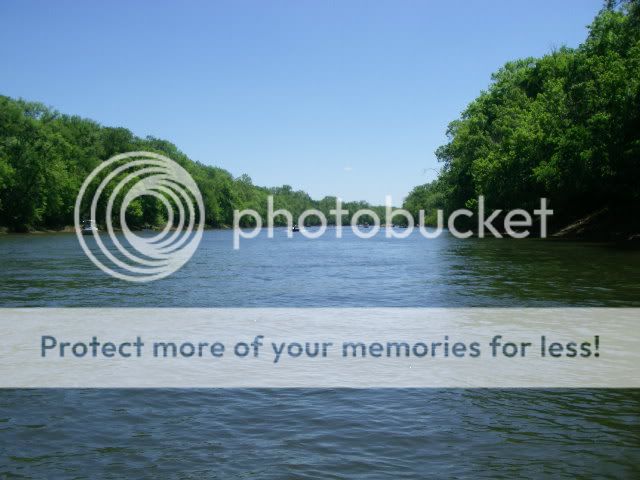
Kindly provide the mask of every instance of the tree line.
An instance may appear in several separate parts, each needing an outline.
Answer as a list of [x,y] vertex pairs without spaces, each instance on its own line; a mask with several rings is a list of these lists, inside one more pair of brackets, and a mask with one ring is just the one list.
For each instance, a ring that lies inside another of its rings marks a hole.
[[443,165],[436,181],[415,187],[403,205],[417,217],[418,211],[424,209],[430,222],[434,222],[437,207],[449,211],[460,208],[476,209],[478,195],[484,195],[488,209],[534,208],[542,197],[549,198],[556,223],[569,222],[604,207],[620,214],[637,217],[640,204],[640,2],[635,0],[609,1],[590,24],[586,41],[575,49],[562,47],[540,58],[527,58],[508,62],[492,76],[491,85],[468,105],[459,118],[449,124],[447,132],[449,142],[437,149],[436,156]]
[[[153,137],[139,138],[125,128],[104,127],[94,121],[76,116],[62,114],[40,103],[0,96],[0,225],[14,231],[27,231],[35,229],[58,229],[72,224],[76,196],[87,175],[101,162],[117,154],[132,151],[149,151],[162,154],[176,161],[188,171],[197,184],[203,197],[206,218],[204,223],[211,227],[232,226],[235,209],[254,209],[266,219],[268,195],[274,195],[274,209],[287,209],[296,220],[305,209],[318,209],[324,213],[331,225],[336,220],[328,211],[335,208],[335,196],[314,201],[305,191],[297,191],[288,185],[272,188],[256,186],[247,174],[235,178],[226,170],[193,161],[170,142]],[[167,224],[167,214],[160,201],[151,196],[131,203],[126,212],[127,224],[132,228],[157,227]],[[351,214],[359,209],[370,208],[380,214],[385,210],[381,207],[373,207],[365,202],[345,202],[342,207],[351,213],[343,217],[343,222],[349,222]],[[248,216],[242,218],[242,226],[251,226],[253,219]],[[312,216],[307,218],[307,225],[317,224],[320,220]],[[275,225],[285,225],[285,217],[277,216]],[[120,224],[116,208],[113,223]],[[372,222],[371,218],[363,216],[361,222]]]
[[[442,166],[437,180],[414,188],[403,203],[417,221],[419,209],[425,209],[427,223],[435,222],[437,208],[450,212],[461,207],[476,210],[478,195],[484,195],[487,209],[535,209],[541,197],[548,197],[557,224],[571,221],[604,207],[635,219],[640,205],[640,0],[609,1],[592,22],[586,41],[575,49],[563,47],[540,58],[529,58],[508,62],[492,76],[491,84],[447,127],[448,142],[435,152]],[[274,195],[274,209],[287,209],[297,218],[303,210],[314,208],[323,212],[331,224],[336,221],[328,211],[335,207],[335,196],[313,201],[307,193],[288,186],[269,188],[254,185],[249,175],[235,177],[225,170],[193,161],[170,142],[152,137],[140,138],[125,128],[106,127],[88,119],[60,113],[40,103],[0,96],[0,225],[13,230],[54,229],[73,224],[74,201],[86,176],[101,162],[120,152],[151,151],[168,156],[183,166],[193,176],[203,196],[207,226],[216,227],[232,226],[234,209],[253,209],[266,218],[268,195]],[[126,217],[130,227],[157,227],[166,224],[166,213],[157,199],[147,198],[130,204]],[[356,210],[369,207],[384,219],[384,207],[349,201],[342,206],[351,213],[343,217],[345,224]],[[242,217],[243,226],[251,226],[251,216]],[[307,224],[317,223],[316,217],[308,217]],[[284,217],[277,218],[276,224],[284,225]],[[360,221],[372,223],[365,215]]]

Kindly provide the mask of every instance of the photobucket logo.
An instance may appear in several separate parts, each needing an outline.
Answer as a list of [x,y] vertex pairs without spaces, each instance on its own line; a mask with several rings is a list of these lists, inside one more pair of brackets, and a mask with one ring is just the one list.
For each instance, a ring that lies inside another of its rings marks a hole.
[[[476,235],[482,239],[488,233],[496,238],[506,236],[519,239],[528,237],[534,223],[532,215],[524,209],[516,209],[505,212],[495,209],[488,217],[485,212],[485,196],[479,196],[477,213],[467,209],[457,209],[450,214],[447,221],[447,229],[454,237],[464,239]],[[319,238],[326,233],[328,226],[326,215],[318,209],[305,210],[299,217],[295,225],[291,211],[283,209],[274,210],[273,196],[269,195],[267,207],[267,234],[269,238],[274,238],[274,222],[276,217],[284,216],[287,221],[287,237],[292,237],[295,230],[303,236],[311,239]],[[410,236],[416,227],[413,215],[405,209],[395,209],[392,205],[392,198],[387,195],[385,205],[385,221],[384,230],[386,238],[405,238]],[[250,209],[234,210],[234,249],[240,249],[240,238],[247,239],[255,238],[263,228],[263,219],[257,211]],[[353,213],[349,225],[353,233],[358,237],[364,239],[372,238],[379,234],[382,227],[379,215],[371,209],[360,209]],[[427,229],[425,225],[425,210],[419,210],[419,223],[417,227],[421,235],[429,240],[439,237],[444,231],[444,212],[439,208],[436,212],[437,219],[435,228]],[[547,198],[540,198],[540,208],[533,211],[534,215],[539,216],[539,227],[540,238],[547,238],[547,217],[553,215],[553,210],[547,209]],[[342,201],[336,198],[336,208],[328,211],[335,219],[335,238],[343,238],[343,217],[351,212],[342,208]],[[471,221],[477,215],[477,229],[460,230],[455,221],[465,216]],[[309,217],[317,217],[320,226],[311,230],[305,226]],[[407,222],[401,230],[397,230],[393,224],[393,219],[400,216]],[[250,218],[254,226],[250,229],[240,228],[241,220],[246,217]],[[362,218],[371,218],[373,225],[361,224]],[[495,223],[499,217],[504,221],[500,231]]]
[[[147,282],[166,277],[181,268],[191,257],[200,243],[204,225],[204,208],[201,194],[195,182],[188,172],[176,162],[164,156],[150,152],[129,152],[112,157],[95,168],[83,183],[75,203],[74,218],[77,237],[86,255],[102,270],[113,277],[132,282]],[[163,207],[166,217],[166,225],[162,231],[152,236],[137,235],[127,225],[127,211],[135,206],[139,207],[143,197],[152,197]],[[122,235],[116,235],[113,223],[114,206],[117,214]],[[105,225],[110,245],[104,243],[97,225]],[[89,248],[86,236],[95,240]],[[94,249],[100,256],[94,254]]]

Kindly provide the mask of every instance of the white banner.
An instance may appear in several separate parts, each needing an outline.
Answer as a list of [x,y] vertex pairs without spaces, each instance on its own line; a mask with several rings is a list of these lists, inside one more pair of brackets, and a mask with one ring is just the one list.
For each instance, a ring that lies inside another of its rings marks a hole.
[[454,309],[379,308],[337,309],[115,309],[0,309],[0,388],[34,388],[67,387],[79,388],[198,387],[342,387],[363,388],[386,387],[431,387],[640,388],[640,309],[565,308],[561,309],[496,309],[476,308]]

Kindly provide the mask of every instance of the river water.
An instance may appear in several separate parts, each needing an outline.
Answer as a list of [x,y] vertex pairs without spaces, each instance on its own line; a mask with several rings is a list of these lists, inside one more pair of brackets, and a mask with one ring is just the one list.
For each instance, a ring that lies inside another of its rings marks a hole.
[[[143,476],[194,478],[392,478],[504,476],[542,477],[609,476],[628,478],[640,477],[640,390],[621,390],[319,389],[212,390],[0,390],[0,476],[65,477],[69,478]],[[524,307],[575,306],[640,307],[640,251],[612,245],[545,240],[456,239],[448,235],[429,241],[416,234],[406,239],[359,239],[347,231],[340,240],[331,232],[313,241],[298,235],[289,240],[281,229],[273,240],[264,236],[242,241],[240,250],[234,250],[231,231],[206,231],[197,253],[185,267],[166,279],[148,284],[133,284],[107,277],[86,258],[73,234],[7,235],[0,237],[0,307],[194,307]]]

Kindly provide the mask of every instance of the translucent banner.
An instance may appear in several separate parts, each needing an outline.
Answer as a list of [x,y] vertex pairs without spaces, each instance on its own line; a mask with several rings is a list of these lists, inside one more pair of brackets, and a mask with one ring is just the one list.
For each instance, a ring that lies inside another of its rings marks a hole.
[[231,388],[316,387],[321,388],[438,387],[491,388],[522,387],[549,388],[640,388],[640,309],[567,308],[563,309],[407,309],[402,308],[312,309],[113,309],[0,309],[0,388],[37,388],[62,387],[85,388]]

